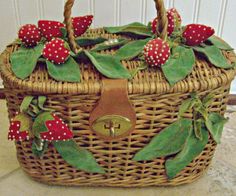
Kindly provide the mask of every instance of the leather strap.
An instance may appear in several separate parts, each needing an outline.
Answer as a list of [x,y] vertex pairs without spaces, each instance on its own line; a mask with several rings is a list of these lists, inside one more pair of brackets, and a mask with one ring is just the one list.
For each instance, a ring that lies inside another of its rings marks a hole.
[[[109,79],[103,78],[102,81],[102,88],[101,97],[98,103],[93,110],[90,115],[89,123],[90,125],[91,130],[94,131],[104,139],[108,140],[112,140],[120,138],[125,136],[129,134],[134,130],[136,123],[136,114],[132,105],[129,100],[127,86],[128,88],[128,81],[125,79]],[[130,120],[131,124],[131,128],[128,131],[121,135],[117,137],[105,136],[101,135],[94,130],[93,129],[93,123],[98,119],[108,115],[116,115],[124,117]]]

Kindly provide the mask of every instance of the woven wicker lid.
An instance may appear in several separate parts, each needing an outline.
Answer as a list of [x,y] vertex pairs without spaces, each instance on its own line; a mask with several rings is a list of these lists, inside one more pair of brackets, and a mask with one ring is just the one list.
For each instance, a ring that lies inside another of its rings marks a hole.
[[[169,85],[160,69],[149,69],[141,71],[131,80],[128,83],[128,94],[165,94],[173,92],[180,93],[211,89],[227,84],[233,80],[235,75],[235,69],[230,69],[226,70],[217,68],[210,64],[200,57],[196,57],[197,61],[191,74],[184,80],[179,82],[172,87]],[[12,52],[17,49],[17,45],[8,46],[1,56],[1,60],[2,62],[0,66],[1,71],[1,75],[5,85],[11,85],[12,88],[42,94],[55,94],[53,93],[62,94],[96,94],[101,92],[101,80],[102,76],[95,69],[91,64],[81,64],[81,83],[76,83],[60,82],[56,81],[49,76],[45,65],[38,65],[36,69],[28,79],[24,80],[16,78],[11,69],[9,58]],[[90,36],[100,36],[108,38],[113,38],[118,36],[106,34],[102,29],[94,29],[86,33]],[[130,70],[137,68],[142,63],[139,61],[123,61],[122,64]],[[232,52],[222,52],[230,62],[236,62],[236,55]],[[104,51],[104,53],[111,53],[114,51]]]

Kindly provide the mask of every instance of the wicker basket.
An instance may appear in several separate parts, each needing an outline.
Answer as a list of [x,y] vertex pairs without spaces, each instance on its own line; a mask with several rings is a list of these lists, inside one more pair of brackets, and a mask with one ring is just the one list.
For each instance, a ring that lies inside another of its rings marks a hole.
[[[210,164],[217,144],[211,139],[210,139],[203,152],[173,179],[168,181],[165,171],[165,157],[150,161],[136,162],[131,160],[134,154],[150,142],[151,138],[156,135],[164,128],[174,122],[177,118],[179,105],[194,91],[203,96],[210,92],[215,92],[214,102],[210,105],[210,110],[221,114],[225,113],[231,81],[232,81],[235,75],[235,70],[231,69],[225,70],[216,68],[207,62],[201,57],[197,57],[197,61],[193,71],[186,79],[177,83],[173,88],[168,84],[161,71],[152,69],[145,70],[138,73],[132,80],[128,82],[127,90],[129,99],[136,113],[137,120],[134,131],[123,137],[116,139],[105,140],[91,130],[89,122],[90,115],[100,98],[103,87],[102,84],[102,76],[89,64],[81,66],[82,76],[82,83],[77,83],[57,82],[50,77],[47,72],[45,66],[38,65],[37,70],[26,80],[17,79],[12,72],[9,57],[13,51],[17,50],[17,44],[12,44],[5,50],[1,56],[4,62],[1,66],[1,74],[4,82],[5,92],[9,114],[9,119],[13,117],[15,113],[19,111],[20,104],[26,95],[46,95],[48,99],[46,105],[55,110],[58,115],[65,120],[73,131],[75,139],[79,146],[87,149],[92,152],[98,163],[106,169],[106,174],[92,174],[77,170],[67,164],[57,152],[52,145],[41,159],[34,156],[31,150],[31,141],[16,142],[17,156],[20,164],[22,168],[29,176],[38,181],[50,184],[59,185],[84,185],[103,186],[126,187],[135,187],[173,185],[178,185],[192,182],[200,177],[206,170]],[[120,36],[105,33],[104,29],[94,29],[88,31],[85,36],[95,37],[99,36],[107,38],[116,38]],[[71,8],[75,0],[71,0],[66,3],[65,15],[67,23],[67,27],[71,28],[69,23]],[[141,62],[137,61],[122,61],[123,65],[129,69],[133,69],[139,66]],[[236,60],[236,58],[233,52],[223,52],[227,59],[231,62]],[[73,33],[69,32],[72,46],[76,47],[73,41]],[[191,111],[185,116],[191,118],[192,114]],[[104,51],[104,53],[111,53],[114,51]]]

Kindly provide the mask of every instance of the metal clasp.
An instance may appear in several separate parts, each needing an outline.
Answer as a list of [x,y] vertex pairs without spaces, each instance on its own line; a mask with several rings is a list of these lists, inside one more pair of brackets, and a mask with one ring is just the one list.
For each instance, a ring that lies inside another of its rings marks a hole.
[[114,137],[112,138],[120,136],[126,133],[132,126],[132,125],[131,121],[127,118],[122,116],[116,115],[108,115],[97,119],[98,120],[95,120],[92,126],[93,130],[103,136]]

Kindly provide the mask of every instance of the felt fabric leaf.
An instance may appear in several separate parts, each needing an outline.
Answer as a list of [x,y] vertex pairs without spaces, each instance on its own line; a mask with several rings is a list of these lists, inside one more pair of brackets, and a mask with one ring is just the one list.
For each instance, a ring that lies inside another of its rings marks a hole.
[[148,39],[133,41],[125,45],[118,50],[115,55],[116,57],[122,60],[130,60],[136,57],[141,54],[143,50],[145,45],[151,40],[149,37]]
[[32,145],[32,153],[37,157],[42,157],[44,155],[48,148],[48,143],[49,142],[45,141],[40,140],[42,139],[34,138]]
[[209,93],[209,94],[205,96],[202,100],[202,103],[205,108],[209,107],[209,105],[211,105],[214,100],[215,94],[213,93]]
[[61,27],[60,29],[62,36],[60,37],[64,40],[68,39],[67,38],[67,31],[65,27]]
[[179,110],[178,116],[181,117],[182,117],[184,113],[185,113],[191,109],[192,109],[195,103],[196,103],[196,99],[192,98],[189,98],[191,99],[188,99],[184,101],[183,102],[180,107]]
[[86,47],[102,43],[108,40],[105,38],[100,37],[96,38],[82,37],[78,37],[80,38],[76,38],[76,42],[78,45],[82,47]]
[[202,140],[197,139],[195,136],[194,132],[192,131],[184,145],[184,146],[180,153],[179,153],[172,159],[168,159],[165,164],[166,172],[169,179],[171,179],[173,178],[188,165],[203,151],[205,147],[208,142],[208,132],[206,129],[202,128],[201,131],[202,136]]
[[148,68],[148,65],[144,62],[142,63],[141,64],[141,65],[133,70],[131,72],[131,78],[132,78],[140,71],[144,70]]
[[152,37],[152,34],[153,36],[151,29],[147,26],[143,24],[138,22],[135,22],[127,25],[115,27],[104,27],[105,31],[108,31],[106,32],[114,34],[119,33],[127,33],[136,36]]
[[221,139],[224,126],[224,125],[228,120],[224,118],[224,117],[217,113],[210,113],[208,118],[205,123],[208,130],[213,138],[216,142],[216,143],[220,144],[220,139]]
[[217,36],[213,36],[209,38],[206,42],[206,43],[210,42],[210,43],[218,48],[223,50],[230,51],[234,50],[230,45],[221,39],[216,37]]
[[95,47],[90,51],[96,52],[104,50],[112,49],[123,46],[124,45],[128,43],[129,41],[129,40],[121,38],[119,39],[111,39],[107,41],[106,41],[103,43],[96,45],[96,47]]
[[203,119],[199,118],[201,119],[198,119],[194,118],[194,124],[193,122],[194,126],[194,129],[195,137],[199,139],[200,140],[202,140],[202,135],[201,130],[203,123]]
[[92,154],[87,150],[79,147],[73,140],[68,140],[70,141],[65,141],[53,142],[54,147],[55,147],[58,152],[67,163],[72,166],[79,170],[81,170],[85,171],[89,173],[99,173],[104,174],[105,172],[103,168],[99,166]]
[[26,96],[23,100],[21,104],[20,109],[21,112],[25,112],[26,113],[30,105],[34,98],[33,96]]
[[79,66],[75,60],[71,57],[69,57],[67,61],[63,64],[57,65],[54,64],[49,61],[46,61],[47,65],[47,68],[50,76],[56,80],[58,81],[71,82],[80,82],[80,70]]
[[92,63],[97,69],[100,73],[109,78],[118,79],[127,79],[131,78],[131,76],[128,70],[121,64],[120,60],[111,55],[97,54],[99,53],[85,51],[85,53]]
[[44,111],[54,111],[52,109],[46,108],[45,109],[44,105],[47,99],[47,97],[43,96],[38,96],[38,104],[37,102],[39,109],[40,109]]
[[26,48],[22,47],[12,54],[10,58],[11,64],[11,68],[13,72],[18,78],[23,80],[30,76],[34,70],[37,64],[37,62],[42,53],[43,48],[43,44],[40,44],[33,48]]
[[40,114],[35,118],[32,128],[32,131],[35,137],[40,138],[40,133],[45,132],[49,131],[48,130],[47,126],[46,126],[45,122],[49,120],[54,120],[54,119],[50,112],[44,112]]
[[152,160],[156,158],[161,157],[172,155],[177,153],[183,148],[184,144],[192,129],[192,120],[186,119],[180,119],[163,130],[151,140],[151,142],[141,150],[134,156],[133,160],[137,161]]
[[203,47],[193,47],[194,50],[199,53],[205,56],[209,61],[211,63],[215,66],[219,68],[228,69],[234,67],[234,65],[228,63],[226,58],[223,55],[220,49],[219,49],[215,46],[207,46]]
[[162,70],[166,78],[170,84],[171,85],[173,85],[179,81],[183,80],[187,76],[192,72],[193,67],[195,63],[195,56],[193,51],[191,48],[187,48],[180,46],[173,48],[173,50],[172,55],[165,65],[162,66]]

